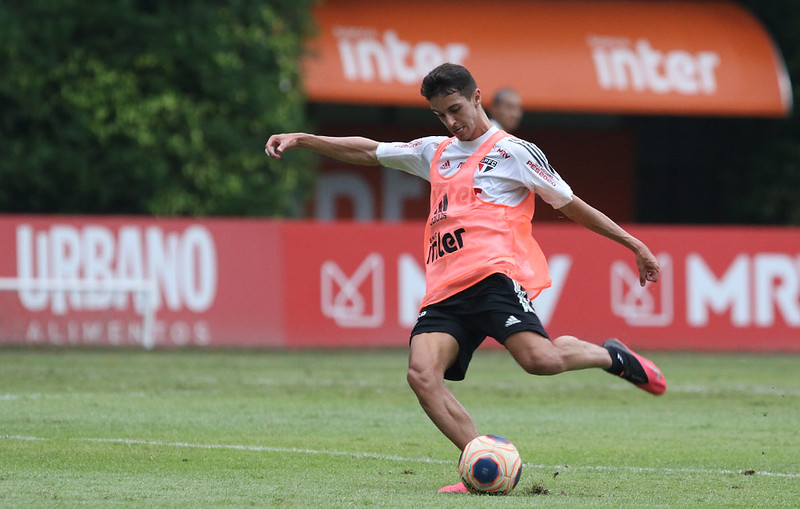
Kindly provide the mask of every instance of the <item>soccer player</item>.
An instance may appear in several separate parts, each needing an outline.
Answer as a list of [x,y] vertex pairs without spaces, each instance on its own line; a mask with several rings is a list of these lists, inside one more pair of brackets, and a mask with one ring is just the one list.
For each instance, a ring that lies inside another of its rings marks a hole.
[[494,95],[488,112],[491,122],[497,127],[504,130],[509,133],[513,133],[519,127],[523,114],[522,101],[517,91],[508,87],[504,87],[497,90]]
[[[274,134],[266,141],[265,152],[275,159],[290,150],[303,148],[350,163],[387,166],[413,174],[431,182],[430,214],[425,227],[426,292],[417,321],[411,333],[407,381],[434,425],[461,450],[479,434],[471,417],[446,386],[444,380],[463,380],[475,350],[487,336],[499,341],[528,374],[547,375],[588,368],[602,368],[657,396],[665,392],[667,383],[656,365],[612,338],[601,346],[567,335],[549,339],[530,301],[551,284],[545,257],[531,234],[535,194],[573,221],[628,248],[634,253],[641,285],[658,280],[659,263],[646,245],[574,194],[536,145],[512,136],[492,125],[481,105],[481,91],[466,67],[446,63],[431,71],[422,81],[421,93],[453,137],[431,136],[404,143],[382,143],[363,137],[326,137],[303,133]],[[467,491],[460,482],[439,491]]]

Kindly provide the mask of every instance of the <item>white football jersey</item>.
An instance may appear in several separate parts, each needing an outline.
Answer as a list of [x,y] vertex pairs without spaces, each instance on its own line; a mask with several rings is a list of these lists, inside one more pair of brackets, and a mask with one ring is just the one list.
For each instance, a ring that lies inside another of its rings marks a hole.
[[[474,187],[479,198],[486,202],[514,207],[524,201],[530,192],[535,193],[554,208],[559,208],[572,201],[573,191],[549,163],[543,152],[533,143],[512,136],[500,140],[479,164],[474,179]],[[430,166],[438,145],[448,138],[441,136],[430,136],[408,142],[380,143],[377,150],[378,161],[384,166],[404,171],[430,181]],[[454,174],[467,160],[498,128],[492,127],[478,139],[466,142],[455,140],[447,146],[438,163],[439,173],[446,178]]]

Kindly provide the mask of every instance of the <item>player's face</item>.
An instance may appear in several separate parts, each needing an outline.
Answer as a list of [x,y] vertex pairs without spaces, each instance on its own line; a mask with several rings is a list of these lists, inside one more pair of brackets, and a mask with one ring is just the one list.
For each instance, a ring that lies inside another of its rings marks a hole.
[[461,141],[475,140],[486,130],[480,128],[479,124],[481,107],[480,102],[480,90],[476,89],[470,97],[465,97],[459,93],[455,93],[448,95],[441,95],[431,98],[429,102],[432,111],[455,137]]

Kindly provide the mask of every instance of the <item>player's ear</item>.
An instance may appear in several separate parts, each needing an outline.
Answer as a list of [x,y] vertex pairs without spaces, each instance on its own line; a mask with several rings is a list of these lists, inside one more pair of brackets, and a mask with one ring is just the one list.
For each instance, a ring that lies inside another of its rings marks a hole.
[[479,88],[476,88],[474,92],[473,93],[473,103],[476,107],[477,106],[481,104],[481,92]]

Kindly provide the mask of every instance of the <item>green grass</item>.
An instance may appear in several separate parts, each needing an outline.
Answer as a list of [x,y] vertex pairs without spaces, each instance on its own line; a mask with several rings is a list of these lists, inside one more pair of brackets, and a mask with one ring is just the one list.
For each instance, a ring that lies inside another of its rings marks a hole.
[[800,492],[800,356],[652,353],[671,385],[666,395],[657,399],[596,369],[544,378],[526,375],[501,351],[478,351],[466,380],[450,386],[476,419],[480,432],[500,434],[516,442],[525,462],[521,483],[509,497],[493,497],[436,493],[438,487],[455,482],[458,451],[428,421],[405,382],[406,351],[317,351],[289,352],[0,349],[0,506],[5,507],[524,507],[797,507]]

